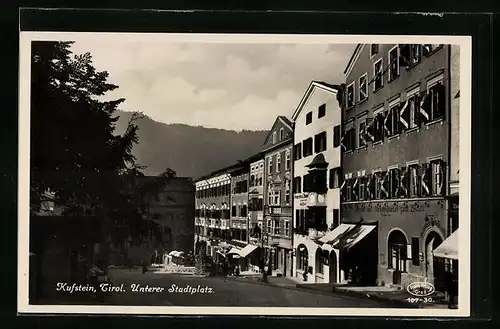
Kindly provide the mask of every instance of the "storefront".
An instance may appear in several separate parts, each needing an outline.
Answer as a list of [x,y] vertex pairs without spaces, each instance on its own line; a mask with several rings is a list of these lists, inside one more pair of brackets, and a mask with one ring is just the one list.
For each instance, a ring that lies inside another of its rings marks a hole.
[[[427,281],[433,283],[438,291],[442,291],[444,279],[445,265],[442,259],[433,256],[433,252],[445,239],[448,227],[445,200],[441,198],[422,199],[361,202],[346,202],[343,206],[344,223],[377,223],[377,238],[378,260],[376,284],[383,285],[406,286],[413,282]],[[361,252],[355,257],[351,257],[350,263],[362,263]],[[365,251],[375,247],[366,245]]]

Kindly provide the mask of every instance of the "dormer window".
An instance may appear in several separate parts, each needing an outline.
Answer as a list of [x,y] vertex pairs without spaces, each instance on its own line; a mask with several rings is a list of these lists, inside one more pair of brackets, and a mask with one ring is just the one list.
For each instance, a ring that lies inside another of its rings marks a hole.
[[279,137],[279,139],[281,142],[284,138],[284,130],[282,127],[280,130]]
[[272,142],[273,144],[276,143],[277,135],[276,131],[274,132],[273,133]]

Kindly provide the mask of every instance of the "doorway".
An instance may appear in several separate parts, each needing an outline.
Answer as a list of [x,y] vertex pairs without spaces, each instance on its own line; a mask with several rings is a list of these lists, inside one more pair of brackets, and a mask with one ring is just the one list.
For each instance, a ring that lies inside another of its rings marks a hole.
[[445,274],[445,259],[438,257],[433,257],[433,251],[444,241],[437,232],[433,231],[428,234],[428,235],[425,241],[426,261],[426,277],[432,280],[435,288],[438,291],[445,292],[445,284],[444,280]]

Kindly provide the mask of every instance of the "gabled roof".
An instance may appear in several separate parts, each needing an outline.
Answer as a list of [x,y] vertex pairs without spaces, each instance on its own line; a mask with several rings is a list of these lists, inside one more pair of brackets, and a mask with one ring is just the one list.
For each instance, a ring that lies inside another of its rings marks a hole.
[[340,88],[340,85],[334,85],[323,82],[317,81],[312,81],[298,105],[292,117],[292,121],[296,121],[303,107],[312,93],[315,88],[318,88],[332,93],[336,95]]
[[351,70],[355,63],[359,54],[360,54],[364,44],[360,44],[362,43],[358,44],[357,45],[344,71],[344,74],[349,74],[348,72]]
[[[293,129],[293,124],[289,119],[284,116],[278,116],[274,122],[271,129],[269,131],[260,149],[260,152],[266,152],[277,147],[291,142],[292,141]],[[291,135],[287,139],[286,134],[284,139],[274,144],[270,145],[267,144],[268,140],[270,140],[271,139],[275,128],[278,123],[282,123],[285,127],[289,129],[288,133]]]
[[278,116],[278,119],[283,122],[286,126],[292,130],[293,130],[292,125],[293,127],[293,124],[287,117],[283,116]]

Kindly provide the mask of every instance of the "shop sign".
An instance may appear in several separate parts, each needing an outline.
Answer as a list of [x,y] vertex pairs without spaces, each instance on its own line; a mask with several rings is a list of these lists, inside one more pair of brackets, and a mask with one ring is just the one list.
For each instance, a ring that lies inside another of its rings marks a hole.
[[387,213],[414,213],[425,212],[428,207],[430,206],[429,202],[424,202],[420,201],[416,202],[410,202],[385,202],[363,203],[346,205],[346,210],[353,210],[361,212]]

